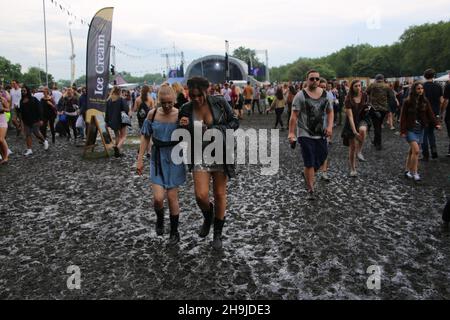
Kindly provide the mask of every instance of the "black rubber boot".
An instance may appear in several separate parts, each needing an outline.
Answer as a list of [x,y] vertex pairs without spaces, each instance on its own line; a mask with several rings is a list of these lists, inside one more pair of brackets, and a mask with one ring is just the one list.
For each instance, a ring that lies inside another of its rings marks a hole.
[[222,232],[225,221],[226,220],[220,220],[216,218],[215,217],[214,226],[214,236],[213,240],[212,245],[215,250],[221,250],[223,246],[222,241]]
[[204,222],[199,232],[198,233],[201,238],[205,238],[209,235],[211,226],[213,222],[214,214],[214,206],[211,202],[210,204],[210,210],[205,212],[203,212],[204,220]]
[[171,226],[169,242],[172,246],[173,245],[177,244],[180,240],[180,236],[178,231],[179,219],[179,215],[175,216],[170,215],[170,222]]
[[155,207],[156,216],[157,214],[157,219],[155,227],[156,232],[158,236],[160,236],[164,235],[164,208],[160,209],[156,209]]

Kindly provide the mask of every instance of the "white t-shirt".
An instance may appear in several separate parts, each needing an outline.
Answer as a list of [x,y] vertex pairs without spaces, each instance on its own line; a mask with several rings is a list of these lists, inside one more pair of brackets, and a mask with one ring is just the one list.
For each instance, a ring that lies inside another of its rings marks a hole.
[[229,88],[227,89],[222,89],[222,94],[225,100],[229,102],[229,101],[233,100],[231,98],[231,89]]
[[33,96],[40,101],[41,101],[42,97],[43,99],[44,94],[42,92],[38,92]]
[[54,100],[56,105],[58,104],[60,99],[62,98],[62,94],[61,92],[57,90],[53,90],[52,92],[52,96]]
[[21,90],[20,88],[16,90],[17,89],[12,88],[10,91],[11,100],[12,108],[12,109],[17,107],[20,105],[21,95]]

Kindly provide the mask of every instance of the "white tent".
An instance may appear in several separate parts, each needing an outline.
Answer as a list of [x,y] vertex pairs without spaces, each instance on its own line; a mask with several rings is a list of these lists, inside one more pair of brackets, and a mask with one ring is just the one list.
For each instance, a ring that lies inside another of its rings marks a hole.
[[444,82],[449,81],[449,75],[447,75],[449,74],[445,75],[439,78],[435,79],[435,81],[440,82]]

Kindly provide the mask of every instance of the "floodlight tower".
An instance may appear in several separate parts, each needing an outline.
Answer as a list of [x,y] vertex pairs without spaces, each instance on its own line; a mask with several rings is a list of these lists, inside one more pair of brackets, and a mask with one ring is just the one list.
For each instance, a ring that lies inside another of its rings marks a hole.
[[69,59],[71,60],[71,86],[75,81],[75,75],[76,67],[75,60],[76,56],[74,50],[74,43],[72,34],[70,26],[73,24],[70,21],[69,23],[69,31],[71,42],[71,55]]

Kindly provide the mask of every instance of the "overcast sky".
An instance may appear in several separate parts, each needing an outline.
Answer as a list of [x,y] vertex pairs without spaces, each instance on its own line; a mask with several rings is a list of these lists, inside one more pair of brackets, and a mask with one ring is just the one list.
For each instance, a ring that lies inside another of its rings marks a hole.
[[[166,67],[165,59],[160,57],[159,49],[176,47],[178,51],[183,51],[187,62],[208,54],[225,54],[224,40],[229,40],[231,51],[241,45],[260,50],[269,49],[269,66],[277,66],[291,62],[301,57],[318,57],[329,54],[351,44],[364,43],[375,45],[391,44],[411,25],[448,20],[450,0],[425,1],[421,0],[376,0],[316,1],[274,0],[219,1],[193,0],[148,1],[140,0],[55,0],[78,17],[84,17],[89,22],[98,9],[108,6],[115,6],[112,41],[117,47],[117,70],[127,70],[137,75],[162,71]],[[0,0],[0,54],[15,63],[20,63],[25,71],[29,66],[45,66],[43,12],[42,0]],[[70,79],[70,60],[71,50],[69,34],[69,16],[50,1],[46,0],[49,55],[49,71],[57,79]],[[78,18],[72,26],[75,45],[77,78],[85,73],[85,56],[88,27],[80,23]],[[146,58],[135,58],[122,54],[123,51],[132,56],[146,56]]]

